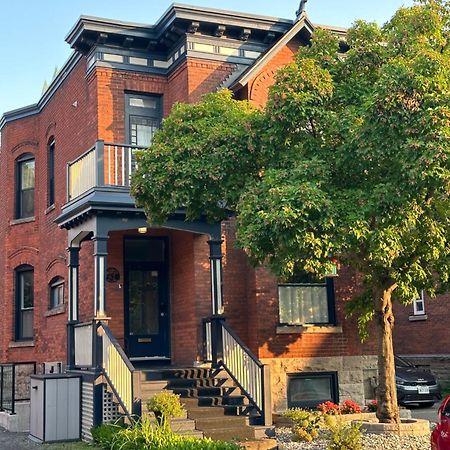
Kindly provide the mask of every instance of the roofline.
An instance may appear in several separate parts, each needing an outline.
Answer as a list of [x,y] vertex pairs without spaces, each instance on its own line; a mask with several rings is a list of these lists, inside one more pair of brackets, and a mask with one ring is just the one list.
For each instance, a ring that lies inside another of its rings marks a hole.
[[305,12],[303,12],[290,30],[285,33],[275,44],[257,59],[255,63],[248,68],[244,73],[229,86],[231,90],[235,91],[245,86],[255,74],[259,72],[266,63],[288,42],[302,29],[306,27],[312,33],[314,29],[314,25],[310,21]]
[[6,124],[13,121],[34,115],[40,113],[57,90],[65,80],[82,57],[82,55],[73,51],[69,58],[65,62],[57,76],[53,79],[48,88],[42,95],[37,103],[20,108],[8,111],[3,114],[0,119],[0,132]]

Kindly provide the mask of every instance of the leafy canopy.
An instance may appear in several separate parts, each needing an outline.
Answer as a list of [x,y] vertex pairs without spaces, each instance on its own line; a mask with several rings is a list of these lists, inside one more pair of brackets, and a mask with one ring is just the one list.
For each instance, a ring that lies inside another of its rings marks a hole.
[[177,105],[156,136],[154,145],[139,156],[139,169],[133,179],[133,192],[151,222],[161,223],[180,206],[185,208],[189,220],[204,214],[211,221],[225,218],[229,209],[236,215],[239,244],[255,263],[268,264],[277,274],[288,275],[297,267],[322,275],[330,270],[330,254],[362,273],[366,289],[364,295],[355,300],[354,307],[363,310],[361,324],[372,315],[374,289],[394,287],[394,298],[404,303],[411,302],[423,288],[432,295],[449,287],[450,259],[450,144],[450,77],[449,6],[441,1],[429,0],[399,10],[383,28],[358,20],[347,33],[349,51],[340,54],[337,38],[325,30],[316,30],[310,46],[300,48],[294,61],[279,71],[264,111],[256,111],[246,103],[233,100],[227,91],[207,95],[198,105]]

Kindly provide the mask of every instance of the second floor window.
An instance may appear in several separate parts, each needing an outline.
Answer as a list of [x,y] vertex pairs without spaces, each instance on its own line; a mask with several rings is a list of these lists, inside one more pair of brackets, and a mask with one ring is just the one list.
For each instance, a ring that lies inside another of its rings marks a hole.
[[286,281],[278,284],[279,306],[279,314],[280,324],[289,325],[303,325],[307,324],[326,325],[335,325],[335,310],[334,287],[333,278],[326,278],[322,280],[317,279],[313,276],[304,272],[298,272]]
[[26,218],[34,216],[34,204],[35,182],[35,161],[32,155],[26,155],[17,160],[17,180],[16,203],[16,218]]
[[63,305],[64,301],[64,279],[61,277],[56,277],[49,283],[49,309],[54,309],[59,307]]
[[52,206],[55,202],[55,169],[54,165],[55,157],[55,143],[54,139],[51,139],[48,146],[48,189],[47,206]]
[[126,114],[127,138],[128,144],[146,148],[151,145],[154,133],[160,127],[162,115],[161,106],[161,96],[152,95],[126,94]]

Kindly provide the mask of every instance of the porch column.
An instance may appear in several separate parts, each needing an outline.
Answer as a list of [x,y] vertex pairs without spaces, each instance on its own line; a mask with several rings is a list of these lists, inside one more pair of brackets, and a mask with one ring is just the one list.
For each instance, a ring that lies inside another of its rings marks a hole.
[[222,282],[222,256],[221,245],[223,241],[220,239],[210,239],[208,241],[210,252],[210,261],[211,283],[212,316],[223,315],[224,309],[223,305]]
[[107,239],[109,238],[98,236],[93,238],[94,244],[94,261],[95,279],[94,302],[94,314],[95,318],[102,318],[106,317],[105,309],[106,309],[105,293],[106,289],[105,285],[106,277],[107,251]]
[[67,331],[67,364],[69,369],[75,366],[75,345],[74,326],[79,320],[79,303],[78,299],[79,289],[79,255],[80,247],[72,246],[68,248],[69,258],[68,264],[69,272],[68,276],[69,298],[69,305]]

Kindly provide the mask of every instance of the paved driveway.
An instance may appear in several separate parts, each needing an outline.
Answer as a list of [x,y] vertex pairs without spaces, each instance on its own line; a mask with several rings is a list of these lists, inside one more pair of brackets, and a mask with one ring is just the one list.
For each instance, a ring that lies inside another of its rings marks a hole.
[[432,423],[436,423],[438,419],[437,418],[437,412],[441,402],[440,401],[436,403],[431,407],[426,408],[414,407],[409,407],[411,414],[413,418],[430,420],[429,421]]
[[0,428],[0,450],[34,450],[42,446],[34,443],[29,440],[26,433],[14,433],[8,432],[2,428]]

